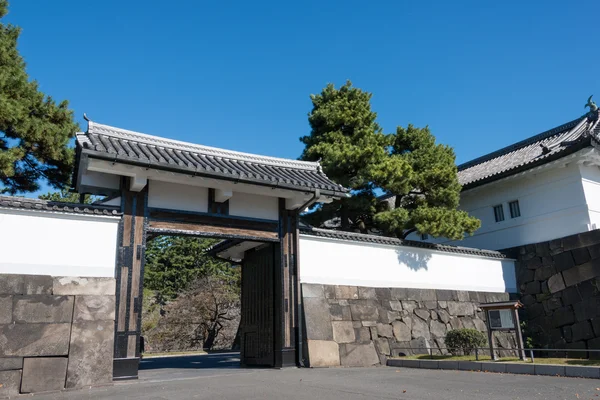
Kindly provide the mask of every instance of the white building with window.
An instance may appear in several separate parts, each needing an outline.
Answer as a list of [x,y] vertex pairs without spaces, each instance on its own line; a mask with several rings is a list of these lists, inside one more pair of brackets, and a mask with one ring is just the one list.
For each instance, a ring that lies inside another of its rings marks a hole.
[[[600,162],[599,141],[600,127],[597,109],[588,114],[562,125],[468,162],[459,166],[459,181],[463,186],[460,208],[481,220],[481,229],[461,241],[453,241],[441,239],[425,239],[433,242],[496,250],[551,240],[578,233],[600,228]],[[413,240],[424,240],[417,235],[411,235]]]

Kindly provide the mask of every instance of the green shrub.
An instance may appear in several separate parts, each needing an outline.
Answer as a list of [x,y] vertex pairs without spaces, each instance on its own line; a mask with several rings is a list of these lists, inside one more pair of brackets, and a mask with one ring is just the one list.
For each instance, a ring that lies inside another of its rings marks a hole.
[[453,355],[470,355],[475,348],[486,346],[487,340],[485,334],[475,329],[465,328],[448,331],[445,340],[446,346]]

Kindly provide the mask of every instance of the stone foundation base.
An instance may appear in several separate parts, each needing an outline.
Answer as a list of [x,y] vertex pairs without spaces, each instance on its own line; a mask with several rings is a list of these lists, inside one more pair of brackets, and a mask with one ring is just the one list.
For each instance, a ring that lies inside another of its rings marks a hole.
[[0,281],[0,398],[16,395],[20,393],[32,393],[78,387],[111,382],[114,334],[115,302],[115,278],[90,278],[13,275],[2,274]]
[[[313,367],[385,365],[387,357],[420,354],[447,354],[444,338],[450,329],[471,328],[486,332],[486,314],[479,309],[479,303],[509,300],[509,293],[492,293],[423,289],[393,288],[379,288],[309,284],[302,284],[303,304],[305,324],[305,334],[308,364]],[[496,332],[496,346],[506,348],[516,347],[513,334]],[[499,356],[513,355],[508,351],[500,351]]]

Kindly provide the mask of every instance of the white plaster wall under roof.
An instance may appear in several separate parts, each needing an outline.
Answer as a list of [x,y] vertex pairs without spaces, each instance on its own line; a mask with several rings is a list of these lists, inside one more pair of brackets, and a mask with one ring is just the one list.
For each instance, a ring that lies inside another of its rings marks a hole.
[[121,217],[85,215],[55,212],[0,208],[0,274],[19,274],[88,277],[114,277],[118,226]]
[[148,186],[149,193],[148,202],[148,207],[179,210],[195,212],[207,212],[208,208],[208,188],[201,187],[155,180],[150,180]]
[[[278,188],[274,188],[235,182],[166,171],[153,168],[147,168],[119,163],[115,163],[104,160],[90,159],[86,164],[86,171],[82,173],[83,177],[89,172],[129,177],[137,180],[141,183],[137,190],[142,190],[149,180],[149,205],[152,207],[174,209],[180,209],[190,211],[200,211],[203,207],[206,213],[203,201],[207,203],[208,195],[204,196],[203,200],[196,196],[192,199],[180,199],[179,196],[194,195],[200,195],[210,188],[230,192],[235,196],[241,194],[255,195],[245,197],[251,202],[249,205],[250,209],[255,208],[257,204],[263,202],[267,209],[259,212],[260,215],[251,215],[234,205],[234,209],[240,210],[242,216],[268,219],[272,219],[271,205],[277,198],[284,198],[286,202],[286,208],[291,209],[297,208],[313,197],[314,193]],[[319,201],[325,203],[333,201],[331,197],[321,196]],[[156,190],[151,189],[153,184],[162,189]],[[183,189],[184,186],[199,188],[197,189]],[[199,201],[198,205],[190,205],[194,201]],[[163,193],[168,186],[170,193]],[[235,202],[231,197],[230,203]],[[177,208],[183,206],[187,208]]]
[[[596,205],[600,199],[600,191],[598,187],[600,176],[596,167],[580,168],[589,161],[589,157],[595,150],[586,149],[572,155],[529,171],[465,191],[461,193],[460,209],[481,220],[481,228],[471,236],[467,236],[461,241],[453,241],[442,238],[427,239],[431,242],[494,250],[504,249],[527,244],[542,242],[590,230],[594,221],[600,228],[600,206]],[[520,217],[511,218],[508,202],[519,201]],[[504,212],[505,221],[496,222],[493,207],[502,204]],[[421,240],[418,235],[410,235],[409,240]],[[587,173],[587,179],[581,174]]]
[[590,229],[600,229],[600,168],[596,165],[580,165],[580,170],[582,179],[582,183],[589,215]]
[[407,246],[398,246],[341,240],[305,235],[300,235],[300,278],[303,283],[312,283],[334,285],[346,285],[372,287],[390,287],[500,292],[517,293],[514,260],[446,252]]

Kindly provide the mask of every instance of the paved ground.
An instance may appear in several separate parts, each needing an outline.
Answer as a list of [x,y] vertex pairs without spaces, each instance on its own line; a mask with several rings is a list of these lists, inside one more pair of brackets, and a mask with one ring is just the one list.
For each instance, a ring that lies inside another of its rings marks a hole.
[[34,400],[49,399],[92,399],[96,400],[115,399],[173,400],[204,399],[238,400],[243,399],[313,399],[326,400],[341,399],[356,400],[385,399],[406,400],[433,399],[437,400],[500,399],[600,399],[600,380],[484,373],[478,372],[426,370],[384,367],[374,368],[292,369],[277,370],[267,369],[243,369],[237,367],[239,360],[237,353],[184,357],[143,360],[139,381],[118,383],[112,386],[34,396]]

